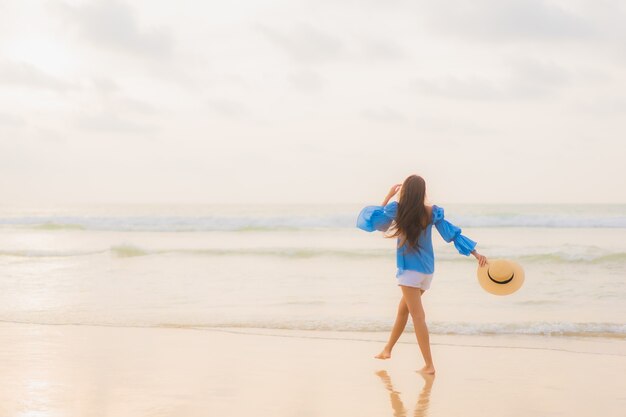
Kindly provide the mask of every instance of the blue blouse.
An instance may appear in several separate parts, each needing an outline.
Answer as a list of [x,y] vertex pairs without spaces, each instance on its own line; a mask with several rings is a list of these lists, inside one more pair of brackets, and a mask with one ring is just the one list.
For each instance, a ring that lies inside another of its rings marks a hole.
[[[444,208],[432,205],[432,220],[419,236],[418,240],[419,250],[415,251],[405,251],[407,243],[397,248],[396,255],[398,272],[397,276],[405,270],[412,270],[431,275],[434,271],[434,255],[431,231],[434,224],[439,233],[446,242],[453,242],[456,248],[460,254],[467,256],[473,251],[477,243],[461,234],[461,229],[444,219]],[[357,227],[367,232],[380,231],[387,231],[397,214],[398,203],[394,201],[384,206],[367,206],[362,209],[357,219]],[[401,240],[398,238],[398,245]]]

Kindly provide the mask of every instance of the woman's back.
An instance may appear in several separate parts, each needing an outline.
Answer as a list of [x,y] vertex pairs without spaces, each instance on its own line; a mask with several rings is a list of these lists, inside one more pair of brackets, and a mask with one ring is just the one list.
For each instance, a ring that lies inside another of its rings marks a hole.
[[[406,270],[416,271],[427,274],[432,274],[434,271],[434,252],[432,242],[432,219],[433,207],[425,205],[427,215],[425,224],[420,225],[422,228],[415,246],[409,246],[407,241],[397,248],[396,255],[398,274],[402,274]],[[399,237],[396,244],[400,245],[403,240]]]

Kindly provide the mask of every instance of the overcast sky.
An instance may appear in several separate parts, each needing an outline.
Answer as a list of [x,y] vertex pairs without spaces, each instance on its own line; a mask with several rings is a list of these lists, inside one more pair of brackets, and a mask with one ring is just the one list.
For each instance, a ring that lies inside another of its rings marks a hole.
[[425,177],[431,202],[474,203],[626,203],[626,8],[623,1],[461,0],[444,1],[361,0],[167,1],[144,0],[61,1],[1,0],[0,9],[0,204],[93,203],[377,203],[391,185],[414,173]]

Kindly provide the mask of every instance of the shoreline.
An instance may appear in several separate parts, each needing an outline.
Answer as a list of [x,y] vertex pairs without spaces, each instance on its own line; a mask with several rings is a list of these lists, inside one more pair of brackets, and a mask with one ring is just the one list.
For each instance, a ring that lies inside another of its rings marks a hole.
[[[436,333],[430,332],[431,345],[470,347],[526,349],[552,350],[575,353],[621,356],[626,358],[626,339],[620,335],[615,336],[611,333],[603,334],[582,335],[560,334],[517,334],[509,333],[497,334],[493,333],[477,334]],[[284,329],[261,327],[222,326],[218,327],[210,326],[167,324],[130,324],[126,325],[101,323],[51,323],[7,320],[0,320],[0,332],[4,326],[31,326],[111,328],[128,329],[176,330],[185,331],[212,332],[244,335],[326,340],[339,340],[356,341],[370,343],[385,343],[390,330],[370,331],[338,330],[294,329]],[[552,348],[547,346],[548,342],[580,346],[593,346],[604,351],[583,351]],[[397,344],[416,344],[414,333],[409,320],[405,330]],[[524,345],[498,345],[492,343],[499,340],[520,342]],[[465,340],[465,344],[449,344],[449,340]]]

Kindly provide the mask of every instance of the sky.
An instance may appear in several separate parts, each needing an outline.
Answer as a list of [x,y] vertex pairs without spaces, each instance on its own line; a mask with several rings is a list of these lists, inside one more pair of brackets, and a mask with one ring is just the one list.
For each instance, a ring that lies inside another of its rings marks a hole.
[[618,0],[450,0],[446,2],[389,0],[255,0],[208,1],[112,0],[72,1],[0,0],[0,204],[155,203],[286,204],[380,203],[389,188],[413,173],[425,177],[430,203],[626,203],[626,5]]

